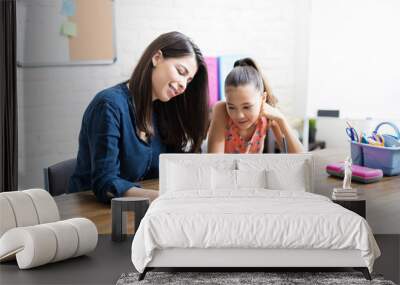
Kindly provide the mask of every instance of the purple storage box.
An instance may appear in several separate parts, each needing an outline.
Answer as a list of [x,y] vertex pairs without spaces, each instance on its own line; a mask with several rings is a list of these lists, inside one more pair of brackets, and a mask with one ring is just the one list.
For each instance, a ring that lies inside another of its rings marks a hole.
[[391,176],[400,174],[400,147],[382,147],[365,144],[351,141],[351,156],[354,164],[382,170],[384,175]]

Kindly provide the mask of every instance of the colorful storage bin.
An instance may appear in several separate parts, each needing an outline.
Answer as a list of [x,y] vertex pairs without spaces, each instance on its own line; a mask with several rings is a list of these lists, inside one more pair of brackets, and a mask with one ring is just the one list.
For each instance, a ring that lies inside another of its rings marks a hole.
[[391,176],[400,174],[400,147],[382,147],[365,144],[352,141],[351,144],[351,156],[354,164],[369,167],[369,168],[382,169],[384,175]]

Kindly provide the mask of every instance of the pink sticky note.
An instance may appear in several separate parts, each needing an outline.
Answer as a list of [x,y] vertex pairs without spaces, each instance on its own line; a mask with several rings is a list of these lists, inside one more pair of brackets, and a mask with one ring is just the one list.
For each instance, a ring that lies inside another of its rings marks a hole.
[[212,106],[218,101],[218,92],[219,88],[218,83],[218,61],[216,57],[205,57],[205,61],[207,66],[208,73],[209,89],[209,105]]

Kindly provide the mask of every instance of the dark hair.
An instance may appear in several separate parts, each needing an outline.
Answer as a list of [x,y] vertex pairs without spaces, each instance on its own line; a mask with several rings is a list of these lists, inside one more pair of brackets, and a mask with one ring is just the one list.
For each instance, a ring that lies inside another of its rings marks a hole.
[[[136,120],[138,130],[145,132],[147,136],[154,136],[154,130],[152,120],[153,110],[157,115],[157,121],[161,139],[169,148],[170,151],[179,152],[185,151],[196,152],[200,150],[201,144],[205,137],[207,132],[208,120],[208,75],[206,65],[202,54],[198,47],[188,37],[181,33],[177,32],[170,32],[161,35],[157,38],[146,48],[134,70],[129,82],[129,86],[134,100]],[[177,58],[192,55],[196,58],[198,69],[192,81],[188,84],[184,94],[177,96],[166,102],[156,101],[152,103],[152,57],[160,50],[164,58]]]
[[254,60],[250,58],[245,58],[238,60],[234,63],[234,67],[227,76],[225,80],[225,89],[230,86],[235,87],[251,84],[261,93],[266,92],[266,102],[271,105],[275,106],[277,102],[276,98],[272,93],[271,89],[265,77],[262,73],[261,70]]

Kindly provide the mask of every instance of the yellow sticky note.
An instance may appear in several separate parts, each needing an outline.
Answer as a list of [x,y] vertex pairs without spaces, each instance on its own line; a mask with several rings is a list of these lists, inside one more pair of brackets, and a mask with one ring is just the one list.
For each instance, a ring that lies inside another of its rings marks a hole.
[[61,34],[67,36],[71,37],[75,37],[77,34],[77,25],[75,23],[68,21],[66,22],[64,22],[61,27]]

